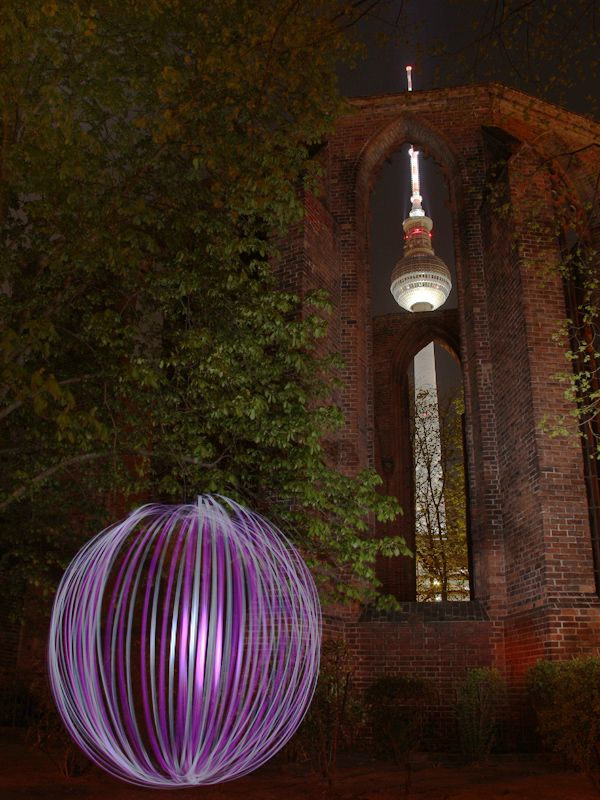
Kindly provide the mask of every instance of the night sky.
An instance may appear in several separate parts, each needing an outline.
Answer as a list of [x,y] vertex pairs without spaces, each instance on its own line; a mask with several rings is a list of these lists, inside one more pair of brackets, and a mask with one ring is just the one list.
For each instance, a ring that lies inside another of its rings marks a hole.
[[[367,96],[403,91],[405,87],[404,66],[412,63],[415,88],[430,89],[471,83],[495,81],[530,93],[584,115],[598,117],[600,94],[598,74],[600,62],[600,4],[586,0],[557,3],[553,0],[534,0],[524,3],[508,0],[499,5],[495,0],[382,0],[355,27],[356,38],[366,47],[366,57],[353,69],[341,68],[339,74],[342,91],[348,96]],[[519,34],[507,32],[503,41],[496,43],[483,35],[493,27],[492,13],[503,8],[510,12],[520,5],[531,14],[529,30],[524,24]],[[539,40],[534,40],[535,32],[541,32]]]

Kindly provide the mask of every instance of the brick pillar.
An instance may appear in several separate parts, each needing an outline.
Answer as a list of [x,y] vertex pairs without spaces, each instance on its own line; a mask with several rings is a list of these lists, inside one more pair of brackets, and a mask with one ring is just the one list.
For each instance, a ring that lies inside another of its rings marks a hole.
[[507,605],[505,646],[508,673],[518,682],[527,667],[540,657],[564,657],[599,646],[600,607],[594,586],[590,537],[580,441],[575,434],[569,439],[552,439],[539,429],[543,416],[568,411],[562,387],[552,376],[566,368],[563,348],[552,340],[558,321],[565,317],[563,284],[555,269],[559,262],[558,231],[554,229],[551,189],[547,168],[526,145],[511,161],[509,173],[510,199],[507,212],[489,214],[486,223],[487,245],[485,255],[488,306],[493,360],[493,382],[497,424]]

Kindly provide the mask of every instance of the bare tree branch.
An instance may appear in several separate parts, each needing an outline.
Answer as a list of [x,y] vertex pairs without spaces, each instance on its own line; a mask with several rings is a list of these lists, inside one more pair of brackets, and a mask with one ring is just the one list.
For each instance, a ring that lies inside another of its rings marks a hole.
[[[15,401],[3,409],[0,410],[0,420],[5,418],[28,402],[32,400],[44,390],[41,386],[39,389],[25,398]],[[91,374],[72,378],[61,381],[57,381],[57,385],[61,387],[81,383],[88,379],[99,376],[97,375]]]
[[28,490],[32,486],[41,484],[57,473],[72,466],[104,458],[113,455],[112,451],[81,454],[73,457],[52,466],[30,479],[27,484],[21,486],[8,495],[6,499],[0,503],[0,511],[3,511],[14,502],[20,499]]

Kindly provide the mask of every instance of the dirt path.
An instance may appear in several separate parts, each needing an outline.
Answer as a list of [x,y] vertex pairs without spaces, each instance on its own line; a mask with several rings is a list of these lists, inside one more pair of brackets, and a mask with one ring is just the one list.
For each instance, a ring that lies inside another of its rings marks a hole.
[[[487,765],[465,767],[441,765],[426,761],[416,766],[412,777],[411,800],[598,800],[600,796],[583,776],[562,770],[552,763],[551,759],[506,757],[498,756]],[[329,793],[322,782],[298,768],[269,766],[248,777],[220,786],[185,789],[163,795],[178,800],[324,800],[328,797],[340,800],[404,800],[405,772],[388,764],[365,763],[361,766],[345,766],[338,771],[334,793]],[[81,777],[66,780],[60,775],[57,760],[39,752],[16,737],[4,735],[0,739],[0,797],[4,800],[26,800],[40,798],[55,800],[138,800],[161,797],[156,791],[129,786],[95,769],[91,769]]]

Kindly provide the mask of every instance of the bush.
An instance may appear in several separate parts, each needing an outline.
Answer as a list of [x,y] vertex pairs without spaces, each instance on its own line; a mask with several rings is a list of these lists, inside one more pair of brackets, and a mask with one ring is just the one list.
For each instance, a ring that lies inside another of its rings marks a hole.
[[397,763],[405,763],[412,752],[418,749],[422,740],[426,705],[432,697],[431,684],[427,679],[408,675],[395,675],[380,678],[369,687],[366,694],[375,747],[379,754],[392,759]]
[[19,728],[29,726],[34,719],[37,713],[37,705],[35,699],[27,686],[17,679],[0,687],[0,727]]
[[540,661],[529,670],[526,683],[529,696],[537,717],[539,731],[545,744],[562,755],[573,766],[585,772],[600,789],[600,659],[592,657],[573,659],[569,661]]
[[461,751],[472,761],[484,760],[489,754],[495,742],[497,727],[497,711],[505,692],[505,683],[499,672],[494,668],[482,667],[469,670],[466,679],[459,687],[457,693],[457,719]]
[[353,682],[354,669],[345,643],[340,640],[330,640],[323,643],[319,676],[318,682],[310,708],[301,726],[286,748],[286,755],[289,760],[297,761],[308,760],[312,765],[331,786],[333,782],[338,752],[343,749],[352,747],[364,723],[364,707],[356,697]]
[[408,796],[411,788],[411,770],[410,755],[419,748],[423,737],[424,722],[426,707],[433,694],[430,682],[426,678],[404,675],[395,675],[380,678],[369,687],[366,694],[375,748],[377,752],[385,757],[392,758],[396,764],[403,764],[405,769],[405,779],[404,794]]
[[57,712],[52,705],[48,704],[40,709],[38,717],[29,727],[28,738],[37,749],[51,757],[58,767],[62,775],[67,778],[78,777],[90,769],[91,763],[87,757],[74,743]]

